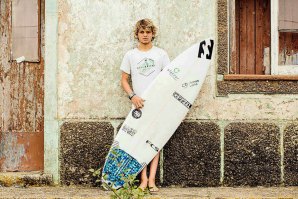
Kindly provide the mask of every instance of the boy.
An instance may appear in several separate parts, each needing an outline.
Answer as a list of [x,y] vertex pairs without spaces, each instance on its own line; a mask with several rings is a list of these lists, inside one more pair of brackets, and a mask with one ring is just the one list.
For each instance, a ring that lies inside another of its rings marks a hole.
[[[134,36],[138,41],[139,43],[137,47],[127,52],[124,57],[120,68],[122,71],[121,84],[135,108],[140,109],[144,107],[144,100],[140,97],[147,87],[170,61],[168,55],[164,50],[152,45],[152,41],[155,39],[157,29],[154,25],[150,19],[142,19],[137,22],[135,26],[134,32]],[[156,187],[155,180],[156,172],[158,164],[159,156],[159,152],[151,162],[149,178],[147,176],[147,169],[146,167],[142,170],[141,175],[141,182],[139,187],[144,190],[148,185],[150,192],[157,192],[158,188]],[[132,87],[130,86],[129,81],[130,75],[132,80]]]

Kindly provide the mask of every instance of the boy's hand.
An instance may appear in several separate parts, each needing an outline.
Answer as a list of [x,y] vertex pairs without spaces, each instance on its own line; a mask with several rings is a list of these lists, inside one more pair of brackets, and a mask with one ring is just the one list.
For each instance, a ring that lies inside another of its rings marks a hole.
[[132,97],[131,100],[135,107],[135,108],[140,109],[144,107],[144,100],[138,96],[136,95]]

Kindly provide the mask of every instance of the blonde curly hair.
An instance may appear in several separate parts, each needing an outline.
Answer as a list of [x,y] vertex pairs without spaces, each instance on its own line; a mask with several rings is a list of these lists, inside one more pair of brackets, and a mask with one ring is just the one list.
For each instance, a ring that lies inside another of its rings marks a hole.
[[138,33],[141,28],[145,29],[143,30],[150,29],[151,29],[153,37],[152,36],[152,41],[154,40],[157,32],[157,27],[153,24],[152,20],[151,20],[147,18],[143,19],[142,19],[137,22],[134,29],[134,38],[137,39],[138,39]]

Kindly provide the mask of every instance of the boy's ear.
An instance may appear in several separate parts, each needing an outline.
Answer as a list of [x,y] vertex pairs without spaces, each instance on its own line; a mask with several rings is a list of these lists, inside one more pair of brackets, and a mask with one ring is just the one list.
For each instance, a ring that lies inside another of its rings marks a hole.
[[153,41],[155,38],[155,34],[153,34],[152,37],[151,41]]

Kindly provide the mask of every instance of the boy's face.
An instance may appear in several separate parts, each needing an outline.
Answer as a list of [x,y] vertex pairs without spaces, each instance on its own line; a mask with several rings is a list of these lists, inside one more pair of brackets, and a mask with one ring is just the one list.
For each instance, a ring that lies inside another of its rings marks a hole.
[[138,32],[138,38],[139,42],[143,44],[147,44],[151,43],[153,35],[152,30],[149,28],[145,28],[147,29],[140,28]]

